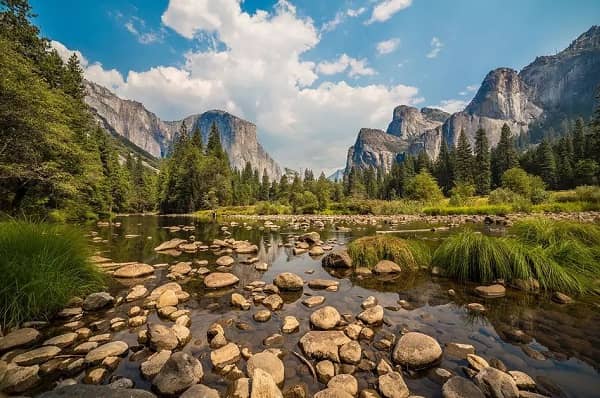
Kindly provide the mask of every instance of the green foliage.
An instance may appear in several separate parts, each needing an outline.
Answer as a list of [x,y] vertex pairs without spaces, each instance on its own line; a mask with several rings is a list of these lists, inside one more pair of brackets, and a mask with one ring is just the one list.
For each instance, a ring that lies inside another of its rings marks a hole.
[[431,202],[443,199],[443,195],[435,179],[426,171],[421,171],[419,174],[409,179],[406,185],[406,194],[408,198],[419,201],[426,202]]
[[395,262],[403,269],[416,270],[422,266],[428,266],[430,258],[429,249],[426,245],[413,242],[387,235],[375,235],[360,238],[353,241],[348,245],[348,252],[353,261],[353,265],[357,267],[362,266],[372,268],[381,260],[389,260]]
[[471,146],[464,130],[461,130],[455,152],[454,173],[455,181],[461,183],[465,183],[469,184],[473,183],[474,178],[473,177],[473,156]]
[[548,246],[571,240],[587,245],[594,246],[600,246],[600,227],[594,224],[573,222],[574,221],[554,221],[544,218],[532,218],[516,222],[511,231],[522,240],[530,244]]
[[471,281],[485,283],[498,279],[503,279],[510,283],[516,279],[528,279],[533,278],[539,281],[540,287],[546,290],[557,290],[577,294],[589,291],[591,284],[591,275],[599,269],[594,264],[594,257],[589,250],[582,250],[582,245],[574,240],[568,240],[547,246],[532,245],[517,239],[492,237],[468,230],[452,236],[445,240],[434,253],[432,263],[445,269],[447,275],[462,281]]
[[64,307],[73,296],[86,294],[100,289],[103,284],[102,274],[97,267],[89,263],[89,252],[83,231],[68,226],[17,221],[0,222],[0,309],[0,320],[3,326],[14,326],[23,321],[50,317],[56,311]]
[[489,194],[491,182],[491,159],[488,138],[485,130],[481,128],[477,130],[475,138],[475,146],[474,150],[475,154],[473,162],[474,166],[473,175],[474,173],[474,183],[477,194],[482,195]]
[[449,202],[451,206],[464,206],[468,204],[475,193],[475,186],[471,184],[458,182],[452,189],[450,192],[450,202]]
[[520,168],[513,168],[506,171],[502,176],[502,187],[510,190],[529,200],[534,204],[537,204],[542,202],[548,198],[548,194],[545,190],[545,185],[541,178],[537,176],[530,175]]
[[288,206],[280,205],[268,202],[260,202],[256,204],[254,212],[259,215],[270,215],[287,214],[291,214],[291,208]]
[[500,185],[502,176],[507,170],[518,166],[518,159],[511,131],[506,123],[502,126],[500,139],[496,147],[492,150],[491,157],[492,186],[496,187]]
[[473,206],[442,206],[426,207],[422,209],[422,212],[427,215],[437,216],[454,215],[506,215],[514,211],[512,206],[507,205],[477,205]]

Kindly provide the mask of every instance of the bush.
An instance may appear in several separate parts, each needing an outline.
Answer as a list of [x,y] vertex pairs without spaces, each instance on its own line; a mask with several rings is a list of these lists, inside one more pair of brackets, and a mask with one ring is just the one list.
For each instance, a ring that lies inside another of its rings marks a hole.
[[476,206],[460,206],[456,207],[452,206],[445,206],[425,207],[422,212],[427,215],[435,216],[458,215],[506,215],[512,212],[513,208],[508,205],[478,205]]
[[548,198],[548,194],[545,190],[545,185],[542,179],[538,176],[527,174],[522,168],[511,168],[502,175],[502,187],[510,190],[529,200],[534,204],[537,204],[542,202]]
[[464,206],[471,203],[471,199],[475,193],[475,187],[471,184],[462,183],[458,183],[451,189],[450,194],[450,202],[449,202],[451,206]]
[[596,186],[580,186],[575,189],[576,196],[580,201],[592,203],[596,204],[600,204],[600,187]]
[[12,221],[0,223],[0,320],[3,326],[14,326],[23,321],[50,317],[55,312],[64,307],[73,296],[88,294],[101,288],[103,284],[103,275],[98,268],[89,262],[89,253],[87,243],[83,232],[75,228],[63,225]]
[[362,266],[372,268],[381,260],[390,260],[400,265],[402,269],[406,268],[415,270],[422,266],[428,266],[430,262],[430,252],[427,246],[418,242],[410,241],[387,235],[374,235],[360,238],[351,242],[348,246],[348,252],[352,259],[355,266]]
[[269,202],[260,202],[255,205],[254,209],[254,213],[258,215],[270,215],[287,214],[291,214],[291,209],[287,206],[282,205]]
[[435,179],[427,171],[422,171],[417,175],[409,179],[406,185],[406,193],[408,198],[424,202],[434,202],[443,199],[443,195]]

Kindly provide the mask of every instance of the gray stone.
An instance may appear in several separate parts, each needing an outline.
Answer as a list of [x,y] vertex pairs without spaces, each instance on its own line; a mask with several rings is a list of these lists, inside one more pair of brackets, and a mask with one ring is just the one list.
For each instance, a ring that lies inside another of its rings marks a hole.
[[424,334],[416,332],[409,332],[401,337],[395,347],[392,356],[393,360],[400,365],[415,369],[422,369],[433,365],[442,357],[442,350],[437,341],[433,338]]
[[481,390],[471,381],[463,377],[458,376],[454,376],[444,383],[442,388],[442,392],[443,398],[485,398],[485,396]]
[[169,358],[153,381],[154,387],[161,393],[167,395],[174,395],[179,394],[200,381],[203,376],[203,369],[200,362],[189,354],[184,352],[176,352]]
[[313,312],[310,317],[310,321],[312,325],[320,329],[326,330],[334,328],[340,321],[341,317],[338,311],[334,307],[330,306],[326,306]]
[[519,391],[515,381],[510,375],[492,367],[488,367],[483,369],[475,376],[474,380],[477,385],[483,392],[487,396],[498,398],[515,398],[519,397]]
[[110,305],[114,302],[114,297],[109,294],[110,293],[104,292],[99,292],[97,293],[93,293],[87,296],[84,301],[82,306],[83,310],[88,311],[96,311],[106,307]]

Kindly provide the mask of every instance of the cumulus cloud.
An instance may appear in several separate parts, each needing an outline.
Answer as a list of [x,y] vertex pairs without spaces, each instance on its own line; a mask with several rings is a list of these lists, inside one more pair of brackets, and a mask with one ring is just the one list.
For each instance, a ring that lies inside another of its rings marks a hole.
[[377,4],[373,9],[371,17],[366,23],[369,24],[376,22],[382,22],[386,21],[399,11],[409,7],[412,3],[412,0],[384,0]]
[[400,43],[400,39],[398,38],[391,38],[391,39],[379,42],[376,46],[377,52],[381,55],[388,54],[394,52],[398,47]]
[[52,40],[50,43],[51,47],[56,50],[60,57],[65,63],[74,53],[78,58],[80,63],[84,68],[88,63],[88,61],[83,55],[80,51],[68,49],[64,44],[58,41]]
[[431,48],[429,53],[427,53],[426,57],[429,58],[436,58],[441,50],[443,46],[443,44],[440,39],[434,36],[431,41],[430,44]]
[[375,70],[367,66],[368,62],[366,59],[357,59],[350,57],[343,53],[337,60],[328,62],[329,61],[320,62],[317,66],[317,72],[322,75],[333,75],[344,72],[347,70],[350,77],[361,76],[371,76],[376,74]]
[[115,70],[106,71],[97,62],[85,68],[86,77],[110,87],[121,97],[139,101],[164,120],[175,120],[211,109],[223,109],[257,124],[260,141],[280,164],[294,168],[311,167],[316,171],[337,166],[344,161],[347,149],[354,141],[360,127],[372,127],[383,128],[390,121],[392,109],[399,104],[416,104],[423,101],[415,87],[398,84],[393,86],[376,84],[358,86],[346,81],[331,82],[323,80],[316,84],[318,77],[344,73],[352,77],[376,74],[364,59],[355,59],[345,54],[328,63],[305,61],[303,55],[319,43],[320,35],[312,20],[298,16],[294,7],[286,1],[280,0],[271,12],[259,10],[252,14],[242,11],[238,0],[224,0],[217,2],[210,0],[171,0],[162,18],[164,24],[181,35],[195,41],[210,36],[220,44],[205,50],[191,50],[184,54],[180,66],[158,66],[142,71],[129,71],[124,77]]
[[449,113],[453,113],[462,111],[468,105],[468,101],[460,99],[448,99],[446,100],[442,100],[439,104],[434,106],[434,108],[438,108],[443,110]]

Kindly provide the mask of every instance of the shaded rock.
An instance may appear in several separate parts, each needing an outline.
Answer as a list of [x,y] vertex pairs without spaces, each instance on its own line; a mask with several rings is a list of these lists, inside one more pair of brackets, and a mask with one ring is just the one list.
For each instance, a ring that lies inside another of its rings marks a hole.
[[85,359],[86,363],[97,363],[102,361],[107,357],[114,356],[116,357],[124,355],[129,349],[128,345],[123,341],[114,341],[102,345],[92,350],[86,354]]
[[554,292],[551,298],[554,302],[561,304],[568,304],[572,302],[573,300],[571,297],[563,293],[559,292]]
[[40,380],[38,373],[40,368],[39,365],[35,365],[26,367],[18,366],[8,367],[2,380],[0,380],[0,390],[10,394],[19,393],[26,391],[36,385]]
[[331,378],[335,376],[335,367],[333,363],[329,360],[324,360],[318,362],[315,367],[315,370],[317,374],[318,380],[322,383],[326,384]]
[[324,249],[320,246],[313,246],[309,251],[309,255],[312,256],[319,256],[324,254],[325,253]]
[[401,268],[399,265],[392,261],[388,260],[380,260],[375,266],[373,270],[374,273],[378,274],[399,273],[401,272]]
[[167,395],[174,395],[179,394],[200,381],[203,376],[203,371],[201,363],[195,358],[184,352],[176,352],[169,358],[153,381],[154,387],[161,393]]
[[520,371],[509,371],[510,376],[513,378],[517,386],[521,390],[528,390],[535,389],[536,384],[532,377],[525,373]]
[[394,349],[392,356],[393,360],[400,365],[415,369],[420,369],[428,367],[436,363],[442,355],[442,350],[437,341],[433,338],[424,334],[416,332],[410,332],[403,335],[399,340]]
[[250,398],[250,378],[241,378],[234,381],[228,388],[226,396],[229,398]]
[[491,367],[488,367],[483,369],[475,376],[474,381],[486,396],[498,398],[515,398],[519,397],[519,392],[515,380],[508,374]]
[[352,268],[352,260],[350,256],[346,250],[342,249],[339,249],[327,254],[322,260],[322,265],[326,267],[339,268]]
[[330,306],[326,306],[313,312],[310,317],[310,321],[312,325],[320,329],[326,330],[331,329],[337,325],[341,319],[339,312],[334,307]]
[[442,388],[442,392],[443,398],[485,398],[485,396],[481,390],[471,381],[463,377],[458,376],[454,376],[444,383]]
[[82,305],[83,310],[88,311],[96,311],[110,305],[114,302],[114,297],[109,294],[110,293],[104,292],[97,293],[93,293],[87,296],[84,301]]

